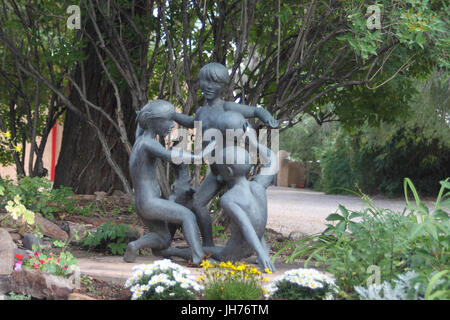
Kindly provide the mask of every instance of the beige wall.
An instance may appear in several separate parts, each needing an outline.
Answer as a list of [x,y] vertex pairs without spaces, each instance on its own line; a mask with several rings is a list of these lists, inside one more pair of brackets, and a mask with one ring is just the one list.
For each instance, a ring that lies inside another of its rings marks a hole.
[[[43,157],[44,167],[48,170],[48,174],[47,178],[50,179],[51,170],[52,154],[52,131],[48,138]],[[16,181],[16,170],[14,165],[12,166],[4,167],[0,165],[0,175],[3,179],[7,176]],[[64,127],[58,124],[56,134],[56,154],[55,165],[57,162],[58,158],[61,147],[63,128]],[[28,151],[30,150],[30,146],[31,145],[27,144],[25,158],[25,171],[28,175],[29,154]],[[40,141],[38,138],[38,143]]]
[[293,185],[299,186],[297,185],[305,182],[305,168],[303,163],[288,160],[289,153],[281,149],[278,154],[279,171],[278,171],[275,185],[283,187],[290,187]]

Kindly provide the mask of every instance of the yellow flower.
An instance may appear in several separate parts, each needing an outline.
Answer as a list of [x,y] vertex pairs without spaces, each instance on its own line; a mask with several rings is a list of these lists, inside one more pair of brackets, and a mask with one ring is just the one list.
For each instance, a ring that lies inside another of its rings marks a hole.
[[14,152],[15,151],[19,153],[22,151],[22,147],[20,145],[16,145],[14,148]]
[[269,274],[273,273],[267,268],[265,268],[264,271]]
[[210,264],[209,260],[203,260],[201,264],[201,265],[205,270],[212,267],[211,262]]
[[200,276],[197,278],[197,282],[199,282],[203,280],[204,278],[204,276]]
[[8,130],[4,135],[6,139],[10,139],[11,138],[11,134]]

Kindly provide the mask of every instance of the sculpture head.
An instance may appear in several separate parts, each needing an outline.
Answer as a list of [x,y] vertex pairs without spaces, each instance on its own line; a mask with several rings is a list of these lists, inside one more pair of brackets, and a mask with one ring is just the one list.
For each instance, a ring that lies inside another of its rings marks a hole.
[[222,92],[229,80],[228,71],[225,66],[219,63],[209,63],[201,68],[198,76],[199,80],[200,87],[204,96],[208,100],[212,100],[220,96]]
[[140,127],[144,130],[151,130],[155,133],[163,137],[167,136],[174,127],[173,121],[173,117],[175,113],[175,110],[172,104],[164,100],[154,100],[147,103],[141,110],[137,112],[137,120]]
[[233,146],[231,147],[226,147],[222,152],[223,164],[215,164],[215,168],[224,181],[231,182],[241,177],[245,177],[251,168],[251,161],[249,153],[243,148],[238,146]]

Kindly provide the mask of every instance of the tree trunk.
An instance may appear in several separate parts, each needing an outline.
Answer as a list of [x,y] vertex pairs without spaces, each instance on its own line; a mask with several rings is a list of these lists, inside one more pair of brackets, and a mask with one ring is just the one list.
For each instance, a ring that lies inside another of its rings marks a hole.
[[[110,193],[115,190],[126,191],[121,181],[109,164],[95,131],[88,123],[73,112],[67,110],[65,120],[61,150],[55,172],[55,187],[64,186],[72,187],[75,193],[84,194],[91,194],[97,191],[103,191]],[[86,99],[101,107],[112,119],[116,119],[116,101],[113,88],[105,78],[104,73],[96,54],[94,47],[89,42],[84,53],[89,57],[84,63],[86,90]],[[93,120],[104,134],[111,151],[111,157],[123,171],[129,182],[128,163],[128,155],[120,139],[119,133],[104,116],[90,107],[89,111]],[[129,90],[122,90],[121,97],[123,116],[129,141],[134,142],[134,134],[136,126],[135,121],[136,114],[132,106],[131,97]],[[69,99],[76,107],[86,113],[85,105],[77,91],[72,87],[70,92]],[[81,88],[83,83],[81,66],[78,66],[73,77],[75,81]],[[91,27],[92,34],[96,31]]]

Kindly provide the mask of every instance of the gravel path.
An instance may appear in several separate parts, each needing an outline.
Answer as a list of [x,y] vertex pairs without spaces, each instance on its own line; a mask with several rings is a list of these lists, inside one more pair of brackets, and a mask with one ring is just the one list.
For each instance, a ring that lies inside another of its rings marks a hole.
[[[270,186],[267,191],[268,201],[268,220],[267,227],[288,236],[292,231],[298,231],[309,235],[324,231],[328,222],[325,220],[328,215],[337,211],[339,203],[351,210],[358,210],[367,207],[360,198],[355,196],[329,195],[309,189],[303,189],[279,187]],[[401,200],[392,200],[381,199],[374,200],[374,204],[380,207],[387,208],[394,210],[404,210],[405,202]]]

